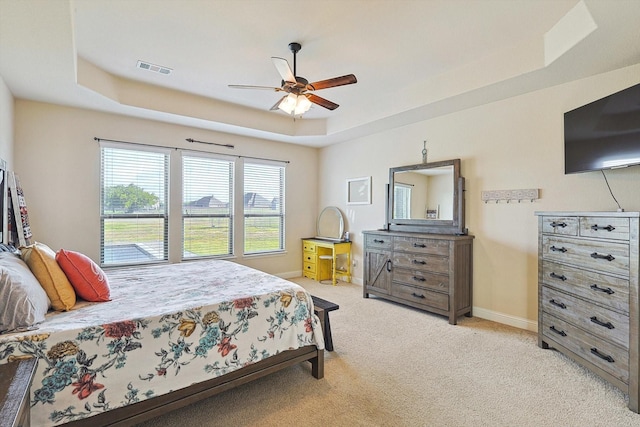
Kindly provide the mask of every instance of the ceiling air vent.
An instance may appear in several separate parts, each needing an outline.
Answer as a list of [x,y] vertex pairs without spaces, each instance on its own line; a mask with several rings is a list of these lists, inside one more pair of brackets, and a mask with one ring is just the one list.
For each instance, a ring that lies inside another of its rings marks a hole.
[[140,59],[137,63],[137,67],[141,69],[147,70],[153,72],[162,74],[167,75],[171,74],[172,70],[170,68],[157,65],[149,63],[150,62],[140,61]]

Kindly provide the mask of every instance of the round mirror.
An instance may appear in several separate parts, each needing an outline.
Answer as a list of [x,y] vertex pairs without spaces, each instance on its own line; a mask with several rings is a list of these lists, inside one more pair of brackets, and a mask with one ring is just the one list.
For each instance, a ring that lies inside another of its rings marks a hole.
[[322,238],[341,240],[344,232],[344,222],[342,213],[336,206],[330,206],[324,208],[320,214],[317,221],[317,237]]

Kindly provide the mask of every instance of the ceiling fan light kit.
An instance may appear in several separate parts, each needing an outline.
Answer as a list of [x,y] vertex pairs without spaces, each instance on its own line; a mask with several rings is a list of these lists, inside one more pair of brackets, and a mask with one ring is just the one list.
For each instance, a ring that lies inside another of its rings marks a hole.
[[284,95],[270,110],[281,110],[288,114],[295,116],[301,116],[310,109],[313,103],[329,110],[334,110],[340,106],[333,102],[316,95],[310,92],[338,86],[353,84],[357,82],[355,75],[351,74],[310,83],[304,78],[296,75],[296,54],[301,48],[301,44],[296,42],[291,42],[289,47],[293,54],[294,67],[291,69],[286,59],[277,57],[272,57],[273,62],[282,79],[280,87],[250,86],[252,85],[228,85],[232,88],[249,89],[265,89],[288,93],[288,95]]

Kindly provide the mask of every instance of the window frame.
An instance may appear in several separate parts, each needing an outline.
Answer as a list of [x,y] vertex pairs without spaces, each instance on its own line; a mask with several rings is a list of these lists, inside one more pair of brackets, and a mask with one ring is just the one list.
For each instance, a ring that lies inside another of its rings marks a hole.
[[[140,146],[132,147],[128,144],[123,144],[100,141],[100,251],[100,265],[104,267],[115,267],[164,263],[168,262],[169,252],[169,189],[170,181],[169,177],[170,163],[170,150],[162,147],[156,147]],[[137,152],[149,152],[163,156],[163,171],[164,208],[162,212],[156,214],[148,213],[144,214],[138,213],[106,213],[105,202],[105,151],[110,149]],[[162,219],[162,256],[158,259],[152,259],[147,261],[135,260],[128,262],[105,262],[105,221],[112,219]]]

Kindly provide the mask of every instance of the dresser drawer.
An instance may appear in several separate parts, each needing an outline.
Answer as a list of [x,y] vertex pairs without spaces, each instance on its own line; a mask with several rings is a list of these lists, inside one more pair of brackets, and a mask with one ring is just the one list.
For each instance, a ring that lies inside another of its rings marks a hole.
[[316,272],[316,263],[312,263],[304,262],[303,266],[303,270],[307,272],[314,273]]
[[366,234],[365,237],[365,246],[369,249],[375,248],[379,249],[390,250],[392,247],[393,236],[374,235]]
[[448,274],[449,272],[449,258],[447,257],[426,255],[418,253],[394,252],[393,259],[393,266],[398,267],[424,271],[437,273]]
[[391,289],[391,294],[396,297],[421,305],[434,308],[445,311],[449,310],[449,299],[448,294],[430,291],[425,289],[401,284],[393,282]]
[[542,232],[550,234],[573,236],[578,236],[578,227],[579,221],[577,217],[548,216],[544,216],[542,222]]
[[303,251],[312,253],[316,253],[317,251],[317,245],[313,242],[307,241],[303,241]]
[[628,314],[629,306],[629,281],[621,278],[580,269],[575,267],[559,264],[545,260],[542,262],[543,266],[543,282],[564,291],[590,300],[594,302]]
[[427,239],[407,237],[395,237],[393,251],[401,251],[425,254],[438,255],[449,255],[449,241],[443,240]]
[[316,253],[314,252],[305,251],[303,254],[303,259],[305,263],[315,263],[316,261]]
[[629,317],[619,313],[603,307],[597,306],[589,302],[555,290],[544,285],[542,292],[542,309],[545,314],[549,313],[603,339],[628,349],[629,345]]
[[543,320],[542,325],[543,329],[541,332],[543,336],[552,340],[562,345],[584,359],[597,366],[612,375],[626,384],[629,384],[628,355],[628,350],[620,348],[595,337],[568,323],[560,319],[550,315],[546,315]]
[[579,267],[591,269],[598,271],[614,273],[627,276],[629,273],[629,245],[622,243],[605,242],[582,239],[575,239],[556,236],[543,235],[542,258],[564,263],[572,264]]
[[423,271],[394,268],[393,273],[393,278],[394,282],[400,282],[404,284],[408,284],[412,286],[444,292],[448,292],[449,282],[449,277],[441,275],[428,273]]
[[581,217],[579,231],[580,236],[586,237],[603,238],[616,240],[629,241],[629,229],[630,223],[629,218],[595,217]]

